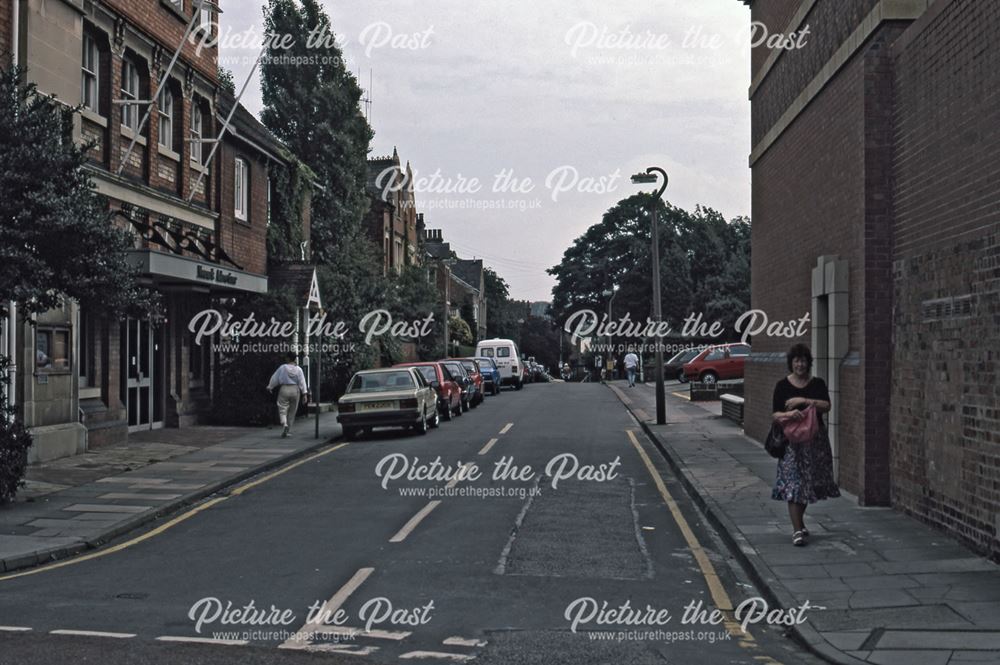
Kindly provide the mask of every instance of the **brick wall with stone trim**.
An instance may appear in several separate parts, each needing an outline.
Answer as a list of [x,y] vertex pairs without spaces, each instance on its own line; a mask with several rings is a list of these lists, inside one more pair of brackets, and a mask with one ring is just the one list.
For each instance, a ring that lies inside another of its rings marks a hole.
[[893,329],[891,417],[892,500],[896,506],[961,538],[983,552],[1000,557],[1000,382],[997,375],[1000,352],[1000,139],[995,127],[1000,86],[1000,55],[995,40],[1000,31],[1000,3],[954,0],[938,2],[894,44],[894,165]]

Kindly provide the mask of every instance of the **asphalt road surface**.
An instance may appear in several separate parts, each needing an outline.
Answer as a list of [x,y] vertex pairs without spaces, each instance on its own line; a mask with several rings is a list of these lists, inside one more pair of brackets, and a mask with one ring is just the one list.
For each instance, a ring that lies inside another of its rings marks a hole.
[[[598,384],[529,384],[521,392],[507,391],[424,436],[384,429],[350,444],[336,442],[297,464],[261,476],[108,546],[99,556],[0,578],[0,664],[75,662],[113,663],[474,663],[478,664],[817,663],[776,628],[750,624],[744,633],[731,611],[712,623],[711,610],[758,596],[673,478],[662,459],[609,389]],[[700,607],[706,612],[685,622],[685,609]],[[464,473],[448,480],[440,475],[464,465]]]

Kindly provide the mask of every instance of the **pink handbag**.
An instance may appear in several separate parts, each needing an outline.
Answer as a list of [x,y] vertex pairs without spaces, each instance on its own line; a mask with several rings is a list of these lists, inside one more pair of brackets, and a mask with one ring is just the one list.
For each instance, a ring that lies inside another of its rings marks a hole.
[[781,419],[783,429],[785,436],[790,443],[806,443],[811,441],[816,435],[818,431],[818,417],[814,406],[810,405],[805,409],[801,411],[804,417],[800,420],[794,420],[787,417]]

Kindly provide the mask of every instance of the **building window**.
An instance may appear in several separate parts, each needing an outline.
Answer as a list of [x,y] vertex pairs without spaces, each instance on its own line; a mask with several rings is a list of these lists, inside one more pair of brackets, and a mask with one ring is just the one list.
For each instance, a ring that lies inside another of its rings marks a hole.
[[202,160],[203,116],[200,106],[195,102],[192,106],[191,129],[191,161],[201,164]]
[[199,16],[199,25],[200,29],[204,30],[206,35],[211,35],[212,31],[213,17],[213,12],[206,7],[202,6],[204,4],[204,0],[198,8]]
[[235,215],[237,219],[247,221],[248,217],[249,171],[249,167],[246,160],[238,157],[235,161],[234,189],[235,193]]
[[70,368],[70,330],[66,328],[45,328],[39,327],[36,331],[36,372],[68,372]]
[[[138,70],[133,62],[127,59],[123,60],[122,71],[122,82],[121,95],[123,101],[127,100],[138,101],[139,82],[139,75]],[[138,104],[130,103],[122,104],[122,124],[135,132],[138,128],[138,114],[139,108]]]
[[164,85],[161,91],[157,102],[158,106],[159,128],[159,144],[169,149],[173,149],[173,96],[170,91],[169,85]]
[[99,85],[99,65],[100,61],[98,47],[93,37],[89,33],[84,33],[83,40],[82,65],[82,93],[81,102],[84,107],[96,113],[99,112],[99,101],[98,97]]

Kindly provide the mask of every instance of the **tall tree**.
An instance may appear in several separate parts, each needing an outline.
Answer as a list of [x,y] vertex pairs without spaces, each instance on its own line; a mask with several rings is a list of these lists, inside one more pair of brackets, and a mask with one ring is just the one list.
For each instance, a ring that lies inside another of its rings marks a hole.
[[38,92],[34,84],[23,82],[23,69],[4,69],[0,71],[0,245],[0,312],[7,301],[17,301],[23,314],[42,312],[57,305],[62,297],[70,297],[96,312],[149,311],[155,303],[155,295],[138,284],[136,272],[127,263],[126,251],[134,246],[132,234],[114,225],[107,200],[96,192],[84,165],[87,159],[84,148],[75,143],[72,136],[73,110]]
[[716,211],[700,206],[692,213],[651,198],[651,194],[639,193],[623,200],[607,211],[600,222],[592,226],[567,249],[560,264],[547,271],[558,279],[553,294],[552,313],[560,323],[580,309],[593,309],[601,316],[606,315],[611,289],[618,288],[613,303],[612,318],[618,319],[628,313],[633,321],[643,321],[652,315],[652,277],[650,268],[651,206],[657,205],[662,309],[664,319],[679,333],[683,319],[692,313],[703,313],[705,321],[720,321],[729,331],[738,315],[749,307],[749,235],[750,221],[743,217],[728,222]]
[[[320,187],[313,201],[312,248],[314,255],[320,262],[335,266],[342,254],[364,252],[371,259],[371,249],[363,234],[362,221],[368,208],[367,181],[367,158],[373,133],[359,106],[362,93],[356,79],[347,68],[342,50],[336,42],[330,19],[317,0],[269,0],[265,13],[265,26],[271,38],[261,74],[264,108],[261,115],[263,123],[315,172]],[[292,41],[289,48],[283,48],[285,39]]]

